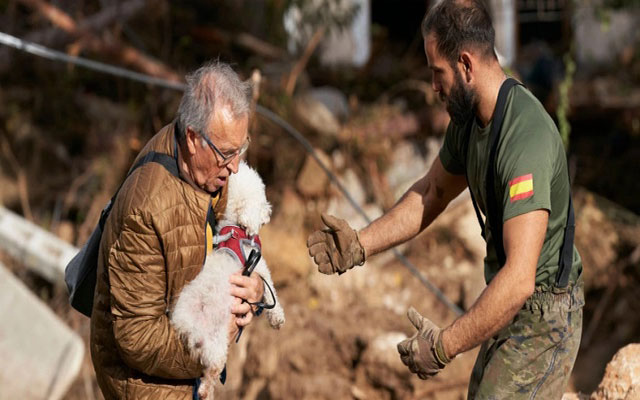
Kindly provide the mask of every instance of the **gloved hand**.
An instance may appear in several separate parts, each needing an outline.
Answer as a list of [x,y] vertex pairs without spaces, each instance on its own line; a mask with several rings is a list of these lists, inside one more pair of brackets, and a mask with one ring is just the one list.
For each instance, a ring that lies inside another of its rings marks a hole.
[[313,232],[309,237],[307,243],[309,254],[314,260],[318,267],[319,272],[326,274],[343,273],[354,266],[364,264],[365,258],[365,253],[364,249],[360,243],[357,232],[351,228],[345,220],[334,217],[327,214],[322,214],[321,217],[328,229]]
[[407,316],[411,322],[418,331],[411,337],[400,342],[397,346],[402,362],[409,367],[410,371],[417,374],[419,378],[425,380],[434,376],[451,361],[446,355],[442,343],[442,330],[428,319],[423,317],[412,307],[408,311]]

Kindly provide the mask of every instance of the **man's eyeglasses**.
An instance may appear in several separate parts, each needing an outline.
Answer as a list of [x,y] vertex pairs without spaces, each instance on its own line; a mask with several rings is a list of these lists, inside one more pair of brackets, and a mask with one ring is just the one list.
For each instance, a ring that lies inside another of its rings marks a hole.
[[242,146],[242,147],[232,152],[225,154],[217,148],[213,142],[209,138],[202,134],[199,134],[205,141],[213,151],[219,155],[221,159],[220,165],[223,166],[227,165],[233,161],[235,157],[239,157],[243,155],[247,150],[250,144],[250,139],[248,136],[246,142]]

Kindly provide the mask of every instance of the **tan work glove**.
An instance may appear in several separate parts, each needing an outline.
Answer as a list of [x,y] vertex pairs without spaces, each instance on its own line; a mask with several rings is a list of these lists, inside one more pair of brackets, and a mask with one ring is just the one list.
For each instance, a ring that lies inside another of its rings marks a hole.
[[434,376],[451,361],[446,355],[442,343],[442,330],[428,319],[423,317],[412,307],[407,312],[408,318],[418,331],[411,337],[400,342],[397,346],[402,362],[409,367],[410,371],[417,374],[419,378],[425,380]]
[[314,260],[318,267],[319,272],[326,274],[343,273],[354,266],[364,264],[365,258],[365,253],[364,249],[360,243],[357,232],[351,228],[345,220],[337,218],[327,214],[322,214],[321,219],[328,228],[321,231],[315,231],[309,237],[307,243],[309,254]]

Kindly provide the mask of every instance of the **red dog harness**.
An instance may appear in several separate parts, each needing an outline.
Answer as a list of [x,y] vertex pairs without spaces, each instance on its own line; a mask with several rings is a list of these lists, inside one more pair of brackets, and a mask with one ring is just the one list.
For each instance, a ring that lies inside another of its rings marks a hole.
[[261,251],[261,242],[258,235],[247,235],[246,230],[240,226],[232,225],[226,225],[214,236],[213,243],[216,250],[221,250],[226,251],[231,254],[244,266],[246,262],[248,254],[245,254],[245,246],[249,246],[249,253],[252,248]]

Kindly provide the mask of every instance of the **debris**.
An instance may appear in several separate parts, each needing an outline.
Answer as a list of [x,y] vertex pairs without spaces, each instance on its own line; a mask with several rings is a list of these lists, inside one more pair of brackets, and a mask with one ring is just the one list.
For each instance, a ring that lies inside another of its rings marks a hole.
[[619,350],[608,365],[607,364],[605,375],[598,388],[590,397],[591,400],[631,400],[640,398],[640,344],[630,344]]
[[335,137],[341,129],[341,125],[337,116],[333,114],[331,110],[321,101],[315,98],[308,92],[295,97],[293,106],[296,117],[307,127],[325,136]]
[[2,320],[0,327],[0,357],[4,366],[0,371],[0,399],[40,399],[57,400],[62,398],[80,370],[84,352],[84,345],[81,338],[61,321],[58,317],[19,280],[0,263],[0,313]]
[[[301,171],[298,176],[296,182],[296,187],[303,196],[310,197],[316,197],[325,193],[328,185],[328,177],[322,168],[312,156],[308,155],[303,166]],[[331,169],[331,160],[323,151],[316,149],[316,154],[326,168]]]
[[0,205],[0,248],[20,262],[54,284],[62,284],[64,280],[64,271],[67,264],[79,250],[77,248],[60,239],[53,234],[30,222]]

